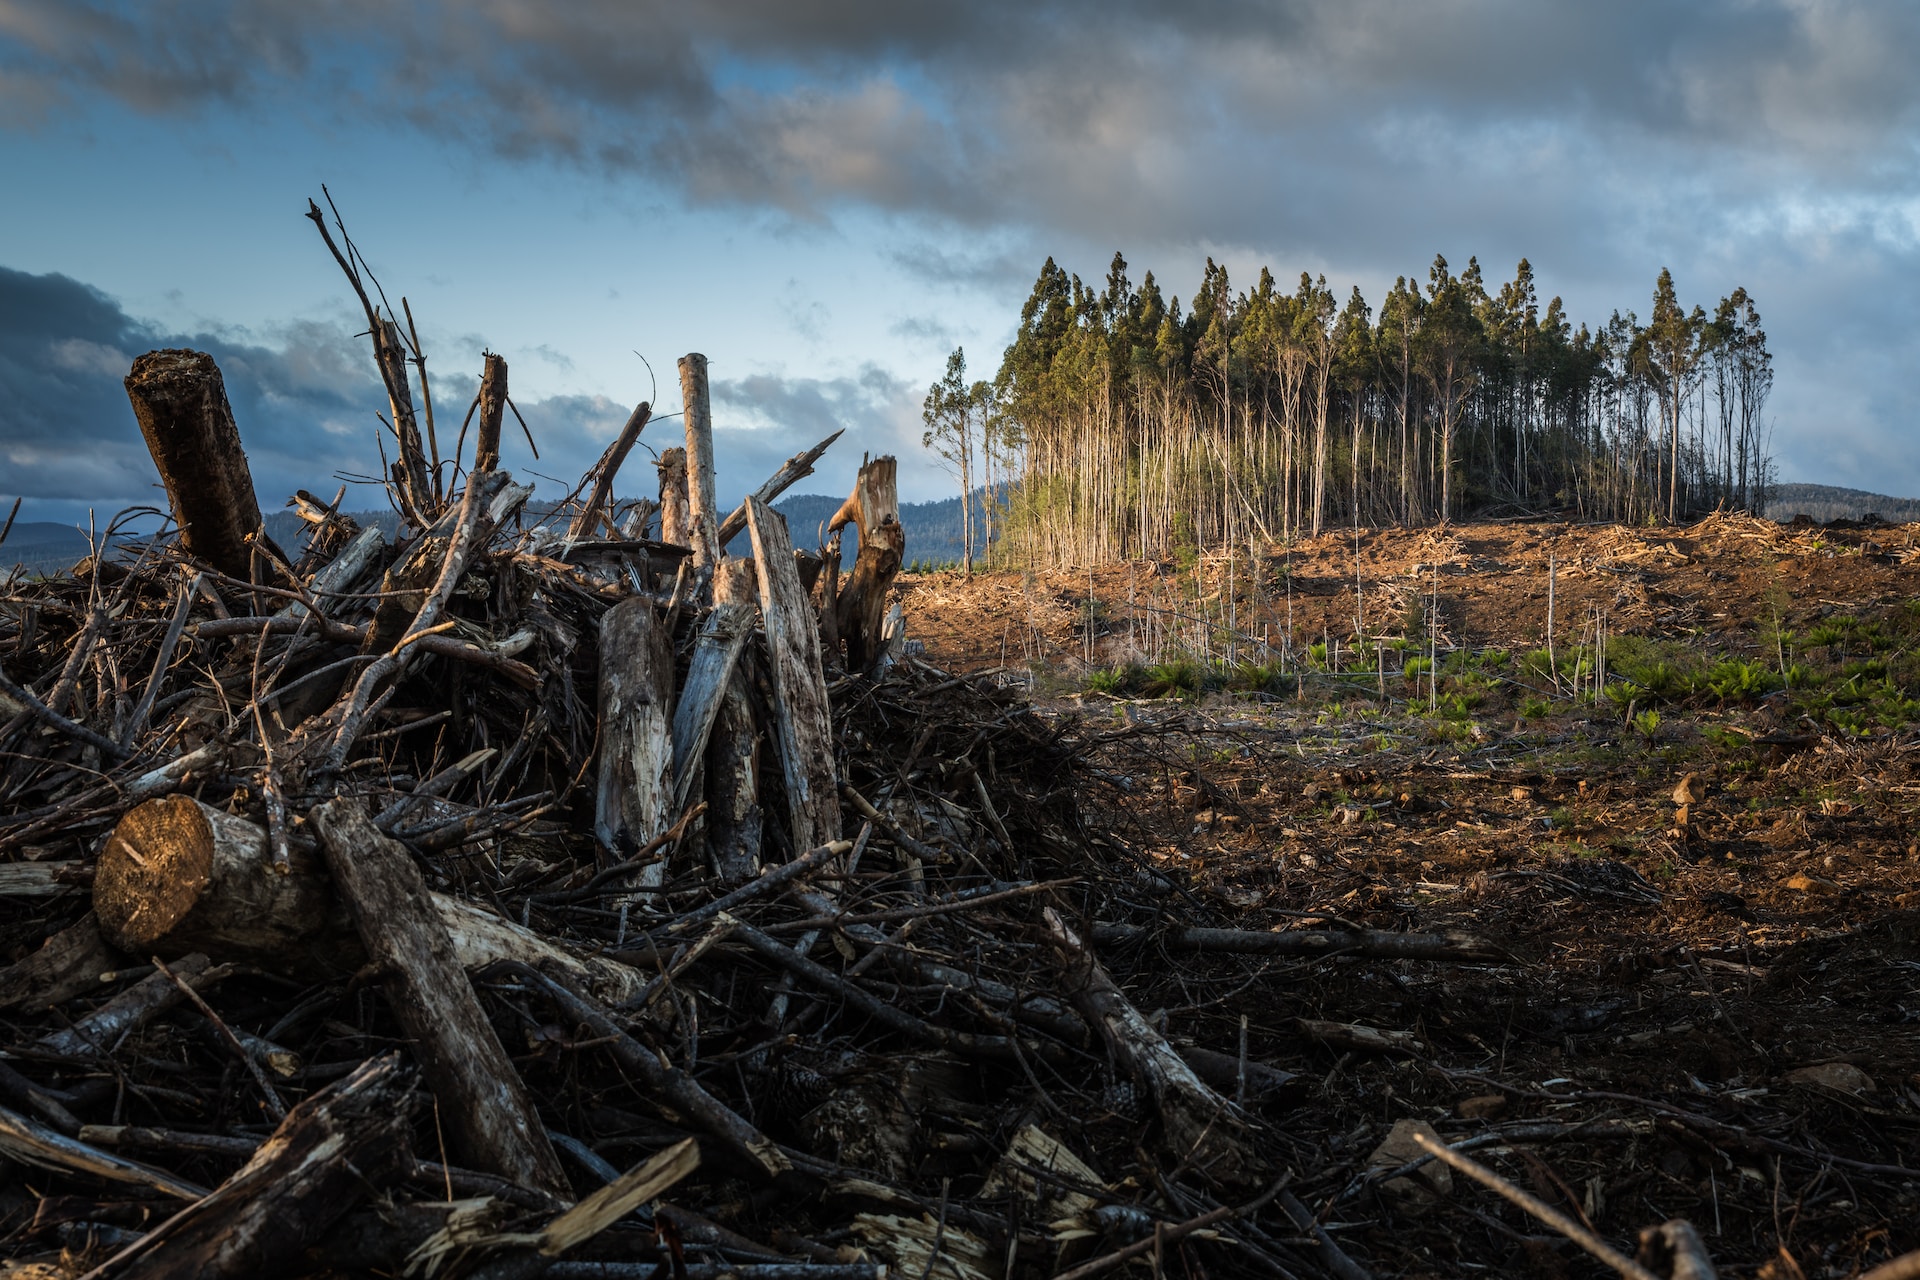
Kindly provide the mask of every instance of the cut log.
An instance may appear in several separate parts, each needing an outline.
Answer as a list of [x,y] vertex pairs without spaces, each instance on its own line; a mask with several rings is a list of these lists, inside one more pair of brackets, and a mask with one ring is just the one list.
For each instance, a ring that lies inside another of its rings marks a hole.
[[[814,462],[845,432],[843,427],[807,451],[793,457],[755,491],[752,497],[769,504],[800,479],[812,474]],[[730,540],[746,529],[747,506],[744,500],[720,525],[716,538],[717,543],[723,550]]]
[[[609,609],[601,621],[599,690],[601,741],[596,797],[596,836],[613,861],[620,861],[669,828],[673,820],[672,726],[674,668],[671,635],[649,599],[632,597]],[[640,884],[655,885],[664,882],[665,862],[642,870]]]
[[869,672],[886,651],[885,623],[888,592],[903,563],[906,536],[899,520],[895,457],[883,456],[862,464],[853,492],[828,524],[829,533],[852,521],[859,529],[859,543],[854,566],[835,603],[836,630],[845,644],[848,671]]
[[484,366],[480,391],[478,432],[476,438],[475,457],[472,472],[494,471],[499,466],[501,430],[508,397],[508,366],[503,357],[489,351],[484,353]]
[[262,521],[244,452],[219,370],[210,354],[184,349],[153,350],[135,360],[125,385],[136,419],[166,489],[185,550],[231,578],[250,579],[251,549],[246,539],[261,528]]
[[142,1280],[160,1280],[305,1274],[301,1253],[325,1238],[334,1224],[365,1196],[402,1177],[414,1165],[408,1139],[413,1107],[410,1074],[401,1067],[397,1053],[371,1061],[296,1106],[242,1168],[216,1190],[134,1242],[92,1272],[91,1276],[138,1276]]
[[680,546],[691,546],[689,502],[685,448],[673,447],[662,451],[656,465],[659,478],[659,508],[661,531],[660,538],[663,543]]
[[681,689],[672,724],[672,756],[674,764],[673,811],[684,809],[698,773],[715,719],[720,711],[740,654],[752,630],[756,611],[752,605],[722,603],[714,605],[699,633],[686,680]]
[[775,715],[782,771],[789,802],[792,846],[795,850],[812,849],[839,839],[841,828],[831,717],[813,611],[801,585],[785,520],[764,503],[749,499],[749,523],[758,577],[768,659],[776,702]]
[[575,540],[590,538],[595,535],[602,513],[612,494],[612,488],[617,474],[650,418],[650,403],[643,401],[638,404],[614,441],[592,471],[593,485],[581,509],[570,523],[568,537]]
[[571,1198],[570,1188],[537,1113],[457,960],[449,933],[429,897],[420,872],[402,846],[378,832],[358,800],[339,799],[316,808],[309,817],[321,839],[324,856],[368,954],[387,974],[390,1009],[413,1043],[454,1148],[473,1166],[562,1198]]
[[[367,954],[320,858],[295,843],[287,872],[274,872],[265,830],[181,795],[145,803],[126,814],[103,848],[95,876],[94,900],[103,939],[96,954],[79,932],[71,946],[82,959],[50,966],[78,981],[91,969],[90,983],[115,962],[96,963],[110,939],[133,956],[158,955],[168,960],[193,951],[246,960],[282,974],[346,976],[366,965]],[[461,966],[470,969],[503,960],[519,960],[553,969],[612,1004],[623,1003],[643,990],[647,976],[619,962],[570,951],[467,901],[436,893],[429,895]]]
[[712,426],[706,356],[690,352],[678,361],[684,407],[690,545],[694,552],[693,566],[703,583],[710,582],[712,569],[719,557],[716,533],[720,517],[716,508]]
[[1244,1123],[1228,1100],[1210,1088],[1129,1000],[1093,954],[1051,906],[1043,912],[1050,936],[1064,964],[1068,993],[1086,1021],[1098,1030],[1112,1055],[1153,1098],[1169,1152],[1178,1160],[1191,1164],[1207,1176],[1223,1182],[1242,1182],[1258,1173],[1254,1156],[1243,1147]]

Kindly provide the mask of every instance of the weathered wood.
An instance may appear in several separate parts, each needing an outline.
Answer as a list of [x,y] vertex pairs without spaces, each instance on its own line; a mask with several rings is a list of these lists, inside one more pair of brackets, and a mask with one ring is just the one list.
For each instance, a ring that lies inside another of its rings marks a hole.
[[440,1117],[455,1150],[476,1167],[565,1198],[571,1191],[538,1115],[457,960],[449,933],[430,899],[418,868],[400,845],[378,832],[358,800],[338,799],[314,809],[309,818],[320,837],[326,861],[368,954],[387,976],[392,1013],[408,1035],[440,1107]]
[[389,316],[379,315],[372,334],[376,359],[381,366],[384,383],[388,391],[393,425],[397,437],[400,456],[394,465],[394,474],[408,507],[423,522],[434,519],[436,505],[431,486],[429,465],[412,398],[407,365],[407,350],[397,325]]
[[230,577],[250,578],[251,549],[246,539],[261,528],[262,521],[244,451],[219,370],[210,354],[184,349],[150,351],[136,359],[124,383],[137,421],[164,484],[185,550]]
[[707,801],[707,846],[720,882],[727,887],[744,882],[759,873],[764,822],[757,792],[761,741],[743,674],[736,668],[724,689],[713,725],[704,763]]
[[659,480],[659,510],[661,526],[661,541],[670,545],[691,546],[690,519],[686,454],[684,448],[675,446],[662,451],[656,464]]
[[608,503],[617,474],[650,418],[650,403],[643,401],[636,406],[617,437],[593,469],[593,485],[586,500],[569,525],[568,537],[575,540],[593,537],[602,515],[602,508]]
[[674,764],[673,812],[684,808],[696,779],[714,723],[722,705],[738,659],[751,632],[756,612],[753,606],[729,602],[716,604],[708,615],[697,638],[687,677],[681,688],[672,723],[672,757]]
[[[618,860],[668,829],[674,820],[672,736],[674,662],[670,632],[650,600],[632,597],[610,608],[601,621],[599,692],[601,739],[596,798],[595,835],[609,855]],[[641,871],[641,885],[657,885],[665,878],[664,862]]]
[[[751,495],[755,499],[769,504],[800,479],[812,474],[814,464],[844,432],[844,427],[804,452],[790,459]],[[720,524],[716,537],[718,544],[723,550],[730,540],[746,529],[748,504],[744,501]]]
[[413,1107],[410,1074],[401,1067],[397,1053],[371,1061],[296,1106],[242,1168],[212,1192],[107,1260],[88,1277],[116,1276],[160,1280],[305,1274],[301,1253],[325,1238],[330,1228],[366,1195],[403,1176],[414,1164],[408,1141]]
[[[463,503],[450,506],[430,528],[414,539],[382,578],[382,596],[363,643],[364,652],[385,653],[402,637],[427,600],[429,592],[441,577],[449,551],[460,529]],[[502,522],[531,496],[532,487],[513,485],[510,472],[492,472],[469,478],[469,488],[474,491],[477,506],[470,540],[472,545],[483,546]]]
[[835,605],[836,631],[845,644],[848,671],[868,672],[886,651],[885,622],[888,592],[903,563],[906,536],[899,520],[895,457],[883,456],[862,464],[853,492],[828,524],[830,533],[852,521],[859,529],[859,543],[854,566],[845,585],[839,591]]
[[85,1174],[127,1184],[146,1187],[180,1199],[194,1200],[207,1194],[206,1189],[158,1169],[100,1150],[0,1106],[0,1155],[32,1165],[61,1172]]
[[[324,615],[338,609],[342,603],[339,596],[350,591],[379,559],[386,549],[385,537],[377,526],[368,526],[360,531],[323,567],[313,577],[307,590]],[[297,602],[290,605],[277,616],[300,618],[308,612],[306,606]]]
[[103,939],[97,917],[90,911],[75,923],[48,938],[41,947],[19,961],[0,970],[0,1009],[19,1007],[35,1013],[76,996],[99,988],[102,976],[120,967],[122,958]]
[[485,351],[479,402],[479,417],[473,472],[492,471],[499,467],[501,431],[508,395],[508,365],[502,356]]
[[[79,1058],[94,1056],[108,1051],[127,1035],[187,999],[179,983],[164,974],[154,972],[66,1027],[42,1037],[38,1044],[49,1052]],[[222,981],[234,972],[228,965],[212,965],[206,955],[196,953],[180,958],[173,966],[174,976],[198,989]]]
[[716,509],[712,424],[706,356],[690,352],[678,361],[684,407],[690,545],[694,552],[693,568],[705,589],[719,555],[716,533],[720,517]]
[[764,503],[750,498],[748,519],[758,576],[768,659],[776,701],[775,716],[783,776],[789,801],[792,848],[809,850],[839,839],[841,830],[831,717],[813,611],[800,582],[785,520]]
[[1257,1172],[1255,1157],[1238,1140],[1245,1132],[1245,1124],[1228,1100],[1211,1089],[1129,1000],[1093,954],[1051,906],[1043,912],[1049,935],[1063,962],[1069,996],[1087,1022],[1098,1030],[1112,1055],[1154,1099],[1169,1153],[1216,1180],[1236,1183]]
[[[172,958],[195,950],[224,958],[243,958],[275,972],[303,976],[344,976],[364,967],[368,955],[321,859],[297,844],[285,873],[273,870],[267,834],[260,827],[181,795],[140,805],[124,817],[104,846],[93,881],[96,912],[107,924],[82,923],[115,939],[130,955]],[[464,900],[433,892],[429,897],[462,966],[470,969],[510,958],[552,968],[612,1003],[625,1002],[645,987],[646,975],[612,960],[574,952]],[[104,937],[93,950],[81,933],[70,945],[83,959],[47,965],[60,974],[75,970],[65,985],[87,980],[86,990],[115,962]],[[22,972],[21,983],[28,990],[41,990],[42,981]],[[0,995],[7,991],[7,971],[0,971]]]

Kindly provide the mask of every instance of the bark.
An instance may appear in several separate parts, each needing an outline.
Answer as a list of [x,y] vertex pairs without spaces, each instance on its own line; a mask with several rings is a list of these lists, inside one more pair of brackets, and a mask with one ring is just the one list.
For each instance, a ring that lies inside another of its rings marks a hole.
[[[604,614],[600,630],[600,719],[602,737],[597,781],[595,835],[614,860],[622,860],[673,825],[672,723],[674,667],[671,634],[650,600],[635,597],[623,601]],[[641,871],[641,884],[656,885],[665,881],[664,861]]]
[[853,492],[828,525],[830,533],[852,521],[859,528],[859,544],[854,566],[835,603],[836,629],[846,646],[848,671],[865,672],[872,668],[885,651],[885,622],[888,592],[903,563],[906,536],[899,521],[895,458],[885,455],[862,465]]
[[716,508],[712,426],[706,356],[692,352],[678,361],[684,407],[690,545],[694,552],[694,569],[704,581],[710,580],[713,567],[720,557],[716,537],[719,515]]
[[217,366],[209,354],[182,349],[147,352],[136,360],[124,383],[138,424],[165,486],[185,551],[232,578],[249,579],[251,555],[248,537],[260,530],[262,521],[241,440]]
[[[186,999],[182,986],[167,975],[155,972],[118,994],[71,1025],[41,1038],[38,1044],[52,1053],[83,1059],[106,1052],[126,1036]],[[214,967],[203,953],[183,956],[172,967],[174,976],[199,990],[231,976],[232,969],[224,965]]]
[[749,518],[775,702],[777,736],[790,813],[792,848],[807,851],[838,839],[841,831],[831,716],[812,608],[798,577],[785,520],[762,502],[749,500]]
[[395,1053],[374,1060],[296,1106],[246,1164],[216,1190],[115,1255],[92,1274],[156,1280],[304,1274],[301,1253],[326,1238],[333,1225],[369,1193],[400,1177],[413,1163],[408,1141],[413,1103],[410,1078]]
[[100,987],[101,976],[121,966],[120,955],[105,942],[96,917],[91,911],[74,924],[48,938],[38,950],[0,971],[0,1009],[19,1007],[29,1012],[38,1012]]
[[656,464],[659,477],[659,500],[662,543],[678,546],[691,546],[687,459],[684,448],[674,447],[662,451]]
[[[180,796],[148,802],[129,812],[108,839],[95,874],[94,899],[99,933],[133,955],[169,959],[197,950],[223,958],[243,958],[278,973],[301,976],[352,974],[366,964],[368,955],[321,859],[295,843],[287,872],[274,871],[266,833],[256,825]],[[630,999],[645,986],[645,974],[611,960],[572,952],[466,901],[437,893],[428,895],[462,967],[471,969],[510,958],[553,968],[614,1004]],[[47,966],[91,987],[112,963],[94,964],[95,955],[110,955],[103,939],[93,951],[76,925],[71,946],[83,958]],[[37,992],[45,980],[22,973],[22,987]],[[7,993],[4,974],[0,972],[0,994]]]
[[1131,1003],[1087,947],[1051,907],[1043,914],[1054,946],[1064,960],[1070,997],[1087,1022],[1098,1030],[1112,1055],[1152,1097],[1161,1120],[1163,1137],[1171,1154],[1212,1178],[1237,1183],[1256,1173],[1254,1159],[1237,1140],[1244,1128],[1228,1100],[1211,1089]]
[[[379,559],[386,549],[385,537],[377,526],[361,529],[312,579],[307,589],[324,616],[340,607],[339,595],[350,591]],[[304,604],[295,603],[282,610],[280,616],[299,618],[309,612]]]
[[499,464],[501,431],[508,393],[508,366],[504,358],[494,353],[486,352],[480,393],[479,418],[473,472],[497,470]]
[[760,762],[760,737],[749,699],[745,676],[736,669],[727,683],[712,728],[704,765],[706,778],[708,849],[721,884],[730,886],[742,883],[759,873],[763,831],[762,811],[758,801],[758,778]]
[[151,1189],[181,1199],[194,1200],[206,1194],[206,1189],[158,1169],[100,1150],[0,1106],[0,1154],[19,1162],[57,1171],[78,1173]]
[[410,507],[423,522],[433,518],[436,506],[431,488],[429,465],[411,395],[405,346],[396,322],[383,316],[378,319],[373,335],[376,358],[382,367],[383,380],[389,392],[392,423],[397,435],[400,457],[395,467],[395,476]]
[[472,1166],[563,1198],[572,1194],[538,1115],[458,961],[449,932],[430,899],[419,870],[402,846],[379,833],[358,801],[343,799],[324,804],[310,814],[328,863],[369,956],[388,974],[390,1008],[410,1039],[435,1097],[452,1146]]

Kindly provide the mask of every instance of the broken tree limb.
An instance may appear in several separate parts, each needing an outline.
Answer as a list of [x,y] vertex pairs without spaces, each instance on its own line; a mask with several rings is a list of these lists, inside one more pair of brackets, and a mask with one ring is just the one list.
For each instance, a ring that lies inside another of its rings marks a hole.
[[194,1200],[208,1194],[205,1188],[149,1166],[105,1152],[0,1106],[0,1153],[14,1160],[52,1170],[83,1173],[121,1183],[146,1187],[180,1199]]
[[642,401],[635,407],[619,434],[595,466],[593,473],[593,484],[585,503],[569,525],[567,537],[574,540],[594,537],[603,513],[602,509],[608,504],[617,474],[650,418],[651,408],[648,402]]
[[[621,860],[672,826],[674,807],[672,731],[674,666],[671,633],[650,599],[635,596],[618,603],[603,616],[600,629],[600,708],[601,742],[596,791],[595,836],[613,860]],[[650,886],[663,882],[666,867],[663,861],[642,870],[640,884]]]
[[[843,428],[802,453],[791,458],[750,496],[761,502],[770,504],[797,481],[812,474],[814,465],[824,453],[845,432]],[[720,525],[717,534],[717,543],[722,548],[747,527],[747,502],[743,501]]]
[[1161,1118],[1164,1138],[1174,1157],[1221,1181],[1241,1182],[1257,1168],[1257,1158],[1243,1146],[1244,1125],[1228,1100],[1208,1087],[1170,1044],[1140,1014],[1087,947],[1052,907],[1042,913],[1052,940],[1064,963],[1070,996],[1087,1022],[1098,1030],[1112,1054],[1151,1095]]
[[743,674],[736,667],[725,686],[713,723],[704,762],[708,809],[707,846],[722,886],[738,885],[759,873],[763,833],[763,812],[759,803],[758,782],[761,758],[760,737]]
[[1154,945],[1173,951],[1296,956],[1356,955],[1377,958],[1430,960],[1470,963],[1498,963],[1510,958],[1503,948],[1467,933],[1426,934],[1368,930],[1340,931],[1293,930],[1270,932],[1187,927],[1159,930],[1140,926],[1116,924],[1094,924],[1089,933],[1096,946]]
[[719,516],[716,510],[712,424],[706,356],[690,352],[678,361],[684,407],[690,545],[694,551],[693,566],[701,581],[694,598],[702,597],[720,555],[716,535]]
[[326,861],[368,954],[388,974],[391,1010],[411,1038],[455,1149],[476,1167],[566,1199],[571,1191],[537,1113],[457,960],[448,930],[430,900],[419,870],[400,844],[379,833],[358,801],[342,799],[317,807],[309,817],[320,836]]
[[149,1280],[180,1280],[298,1274],[303,1252],[325,1238],[330,1228],[366,1195],[401,1177],[414,1164],[408,1142],[413,1105],[410,1074],[401,1067],[397,1053],[373,1060],[297,1105],[239,1171],[206,1196],[89,1272],[88,1280],[124,1275]]
[[245,455],[219,370],[211,355],[183,348],[149,352],[136,359],[124,383],[138,424],[164,484],[185,550],[231,577],[249,578],[251,551],[246,538],[261,529],[261,517]]
[[495,470],[499,466],[501,430],[508,397],[508,366],[503,357],[489,351],[484,353],[484,363],[479,400],[479,421],[472,471],[476,473]]
[[390,317],[376,314],[372,333],[376,359],[382,367],[383,379],[389,395],[392,423],[398,442],[400,456],[396,466],[396,478],[411,510],[423,524],[437,514],[430,478],[430,468],[411,394],[406,347],[397,325]]
[[716,718],[720,711],[739,656],[751,632],[755,615],[753,606],[734,603],[718,603],[709,613],[696,640],[693,656],[675,708],[672,723],[672,756],[674,771],[673,810],[685,808]]
[[[42,1037],[38,1044],[49,1052],[83,1059],[109,1052],[124,1037],[185,1000],[185,994],[173,979],[155,972],[112,997],[108,1001],[66,1027]],[[197,953],[182,957],[173,968],[174,974],[197,987],[210,986],[233,974],[230,965],[212,965],[206,955]]]
[[839,839],[841,831],[830,708],[826,691],[820,647],[809,600],[800,583],[785,520],[763,502],[749,498],[749,518],[773,690],[778,743],[789,805],[793,849],[811,849]]
[[859,543],[853,569],[834,602],[835,630],[846,645],[848,671],[864,673],[872,668],[885,651],[885,622],[888,592],[904,561],[905,537],[899,518],[895,457],[885,455],[862,464],[853,492],[828,524],[829,533],[852,521],[859,529]]

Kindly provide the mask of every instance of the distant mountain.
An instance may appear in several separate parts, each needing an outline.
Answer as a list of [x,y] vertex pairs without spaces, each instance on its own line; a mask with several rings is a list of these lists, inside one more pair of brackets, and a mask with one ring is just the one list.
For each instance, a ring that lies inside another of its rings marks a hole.
[[1889,522],[1902,523],[1920,521],[1920,499],[1902,498],[1842,487],[1796,483],[1772,485],[1768,491],[1767,514],[1785,523],[1801,513],[1821,522],[1839,519],[1857,520],[1872,513]]
[[[905,562],[909,565],[925,562],[934,565],[958,564],[962,556],[964,540],[960,497],[927,502],[901,504],[900,516],[906,536]],[[787,518],[795,546],[809,549],[818,545],[825,525],[845,499],[821,495],[792,495],[775,502],[775,509]],[[857,548],[857,535],[850,525],[842,541],[842,563],[850,563]],[[975,528],[975,555],[980,555],[985,530]]]
[[[17,565],[27,574],[51,573],[68,568],[90,553],[90,544],[86,534],[77,527],[51,522],[16,521],[0,548],[0,579],[4,579]],[[0,511],[0,523],[4,520],[4,511]]]

